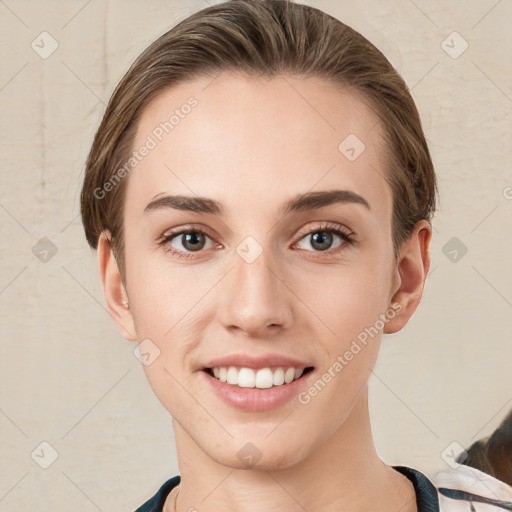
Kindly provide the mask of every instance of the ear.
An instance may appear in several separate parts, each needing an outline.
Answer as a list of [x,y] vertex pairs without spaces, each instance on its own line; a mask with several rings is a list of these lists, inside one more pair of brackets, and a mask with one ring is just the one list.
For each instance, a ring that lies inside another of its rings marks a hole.
[[399,312],[386,324],[383,333],[390,334],[399,331],[405,326],[416,309],[421,299],[425,282],[430,266],[430,253],[429,248],[432,235],[432,229],[430,223],[424,220],[417,222],[410,236],[402,245],[395,269],[395,287],[391,302],[401,304],[401,309],[395,305],[394,310]]
[[110,242],[111,237],[108,231],[101,232],[98,242],[98,261],[101,280],[108,310],[110,315],[121,335],[128,341],[136,341],[137,339],[132,313],[131,314],[127,293],[122,280],[121,274],[114,256]]

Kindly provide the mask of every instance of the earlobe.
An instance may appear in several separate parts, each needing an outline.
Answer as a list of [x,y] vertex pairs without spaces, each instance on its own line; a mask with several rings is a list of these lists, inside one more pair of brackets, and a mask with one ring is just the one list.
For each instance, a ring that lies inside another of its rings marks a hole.
[[103,231],[98,240],[98,262],[100,275],[107,307],[110,315],[121,335],[128,341],[136,341],[137,339],[133,317],[129,307],[128,299],[127,295],[118,266],[113,253],[110,241],[110,233],[107,231]]
[[433,229],[427,220],[417,222],[409,238],[403,243],[397,263],[396,270],[398,274],[397,287],[391,299],[392,304],[400,303],[401,307],[398,313],[386,325],[383,332],[387,334],[395,333],[403,328],[407,323],[419,304],[422,296],[425,282],[430,266],[430,253],[429,248]]

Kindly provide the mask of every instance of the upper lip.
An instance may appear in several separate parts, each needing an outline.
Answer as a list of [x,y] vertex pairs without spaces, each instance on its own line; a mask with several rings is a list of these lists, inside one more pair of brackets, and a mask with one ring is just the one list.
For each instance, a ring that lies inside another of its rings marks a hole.
[[289,357],[277,354],[269,354],[257,356],[253,356],[246,354],[233,354],[213,359],[206,363],[203,368],[230,367],[230,366],[239,367],[243,367],[255,369],[270,367],[280,367],[287,368],[291,367],[298,368],[306,368],[312,366],[311,364]]

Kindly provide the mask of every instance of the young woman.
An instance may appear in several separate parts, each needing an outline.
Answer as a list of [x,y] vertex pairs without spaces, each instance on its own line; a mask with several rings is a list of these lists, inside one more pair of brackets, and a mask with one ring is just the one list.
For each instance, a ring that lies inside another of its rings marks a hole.
[[436,201],[436,178],[418,112],[403,80],[380,52],[359,33],[317,9],[285,1],[233,0],[195,13],[155,41],[134,63],[113,93],[88,157],[81,199],[82,217],[88,243],[97,250],[100,272],[109,312],[124,338],[136,341],[150,386],[173,419],[180,474],[167,481],[139,511],[298,511],[319,512],[374,510],[396,512],[512,509],[510,487],[480,472],[461,466],[435,485],[415,468],[385,465],[375,450],[369,420],[367,383],[378,354],[382,334],[400,331],[418,306],[430,263],[431,220]]

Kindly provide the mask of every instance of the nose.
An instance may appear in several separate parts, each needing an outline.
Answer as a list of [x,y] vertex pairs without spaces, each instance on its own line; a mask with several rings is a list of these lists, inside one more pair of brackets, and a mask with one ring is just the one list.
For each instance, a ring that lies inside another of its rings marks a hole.
[[220,321],[225,328],[232,331],[239,330],[249,337],[258,338],[265,338],[289,327],[292,322],[293,313],[292,294],[286,283],[286,279],[281,276],[277,266],[272,263],[265,250],[252,263],[245,260],[236,253],[232,254],[234,267],[224,281],[223,285],[219,291],[217,314]]

